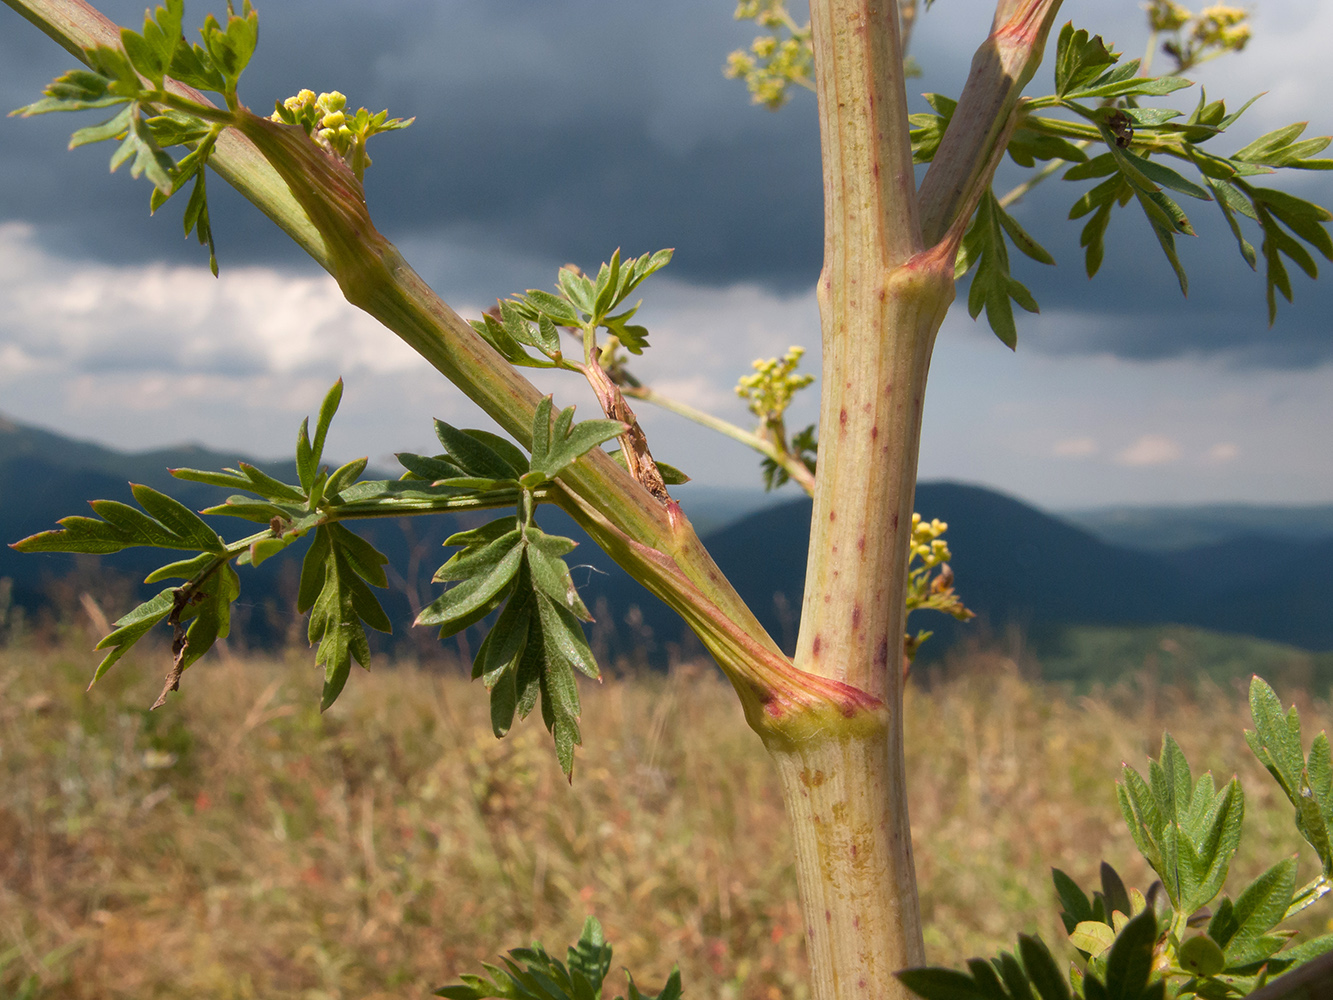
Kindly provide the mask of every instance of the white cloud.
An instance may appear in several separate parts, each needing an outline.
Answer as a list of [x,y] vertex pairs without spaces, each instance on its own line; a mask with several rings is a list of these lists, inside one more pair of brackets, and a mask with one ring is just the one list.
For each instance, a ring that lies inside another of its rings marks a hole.
[[1116,461],[1123,465],[1134,466],[1161,465],[1177,461],[1181,456],[1180,446],[1170,438],[1160,434],[1147,434],[1140,437],[1132,444],[1117,454]]
[[[260,268],[226,270],[217,282],[201,268],[111,267],[66,260],[43,252],[24,226],[0,226],[0,410],[12,418],[129,450],[193,441],[238,454],[273,458],[287,453],[300,418],[315,411],[328,385],[341,374],[348,384],[330,442],[330,456],[367,455],[384,467],[394,450],[435,451],[430,417],[482,428],[490,423],[452,386],[374,323],[344,303],[330,280]],[[1333,494],[1333,368],[1249,371],[1197,358],[1152,362],[1007,350],[957,304],[942,330],[927,396],[921,467],[923,476],[985,483],[1052,507],[1097,503],[1189,501],[1326,502]],[[646,383],[746,427],[753,421],[732,388],[754,358],[779,355],[794,343],[810,348],[802,366],[818,375],[818,312],[812,292],[782,297],[753,286],[702,289],[662,277],[645,286],[642,317],[653,345],[630,366]],[[705,484],[757,487],[759,456],[669,412],[637,405],[655,453]],[[594,403],[575,376],[536,372],[538,385],[589,415]],[[818,381],[790,410],[788,426],[795,430],[818,419]]]
[[1088,458],[1098,453],[1099,447],[1096,441],[1090,437],[1067,438],[1056,442],[1052,449],[1051,454],[1059,458]]
[[331,277],[285,275],[267,267],[229,268],[217,280],[199,267],[153,265],[130,267],[66,262],[48,255],[37,245],[30,225],[10,223],[0,225],[0,294],[5,306],[0,323],[4,345],[16,368],[71,368],[97,372],[124,367],[167,374],[190,369],[232,369],[250,377],[261,374],[293,374],[332,367],[342,371],[385,373],[420,369],[425,363],[396,338],[387,337],[376,322],[347,304]]

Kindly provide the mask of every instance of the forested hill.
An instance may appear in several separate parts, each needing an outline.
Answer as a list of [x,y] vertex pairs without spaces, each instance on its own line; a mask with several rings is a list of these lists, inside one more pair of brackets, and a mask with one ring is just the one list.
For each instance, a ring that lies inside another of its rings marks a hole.
[[[1333,540],[1313,521],[1311,538],[1296,538],[1288,523],[1271,535],[1255,533],[1246,523],[1204,545],[1155,551],[1113,544],[1076,525],[992,490],[953,483],[923,483],[918,490],[916,507],[925,517],[946,520],[959,592],[980,617],[978,624],[959,626],[940,615],[920,614],[912,626],[937,630],[929,650],[936,655],[965,630],[1001,632],[1014,624],[1033,634],[1061,626],[1180,624],[1264,638],[1315,650],[1333,650]],[[128,455],[0,419],[0,539],[9,542],[47,528],[64,515],[86,512],[89,498],[129,499],[129,480],[165,490],[196,509],[220,501],[224,491],[170,479],[167,467],[217,468],[236,463],[236,457],[188,447]],[[776,638],[790,649],[798,622],[809,527],[809,500],[797,499],[759,509],[709,534],[706,540],[719,563]],[[576,582],[599,619],[595,644],[610,654],[637,652],[659,661],[682,632],[674,616],[629,579],[588,541],[570,557]],[[461,522],[456,517],[358,525],[398,569],[384,602],[399,635],[436,588],[428,578],[446,555],[438,546]],[[291,603],[300,555],[295,549],[255,570],[243,570],[239,622],[250,642],[268,642],[300,633]],[[0,576],[13,580],[13,602],[36,614],[56,593],[71,594],[52,584],[77,570],[91,579],[92,564],[61,556],[23,556],[3,546],[0,550]],[[101,564],[139,579],[166,558],[137,550],[104,559]],[[548,529],[583,537],[559,511],[544,508],[540,517]],[[712,523],[720,523],[715,498],[701,495],[696,504]],[[218,518],[218,528],[233,535],[249,526]],[[679,490],[687,514],[693,504],[689,485]],[[274,475],[292,475],[280,465],[258,463]],[[113,618],[127,608],[107,607]]]

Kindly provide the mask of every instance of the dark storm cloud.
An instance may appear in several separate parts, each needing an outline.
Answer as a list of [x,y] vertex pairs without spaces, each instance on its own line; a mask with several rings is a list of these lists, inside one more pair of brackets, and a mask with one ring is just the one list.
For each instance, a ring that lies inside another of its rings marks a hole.
[[[1053,180],[1040,187],[1013,211],[1024,227],[1050,251],[1058,263],[1054,268],[1037,264],[1011,250],[1011,273],[1030,287],[1044,314],[1037,320],[1016,309],[1020,348],[1056,354],[1107,353],[1134,360],[1157,360],[1190,355],[1221,355],[1234,365],[1279,368],[1309,367],[1333,360],[1333,283],[1333,264],[1314,254],[1324,266],[1322,280],[1312,281],[1288,260],[1294,304],[1277,295],[1277,321],[1268,326],[1263,257],[1256,272],[1241,257],[1236,242],[1215,204],[1181,198],[1197,236],[1177,236],[1176,247],[1188,279],[1188,297],[1184,295],[1141,210],[1133,203],[1115,213],[1106,238],[1106,258],[1095,277],[1088,279],[1079,238],[1085,219],[1068,219],[1069,206],[1094,182],[1069,183]],[[1333,191],[1301,190],[1301,196],[1325,203],[1333,202]],[[1258,229],[1242,219],[1244,234],[1257,249],[1261,240]]]
[[[261,4],[261,47],[244,81],[242,97],[258,110],[302,87],[343,90],[355,104],[419,118],[414,128],[377,139],[367,193],[381,230],[408,248],[452,247],[443,258],[467,256],[469,265],[441,275],[451,292],[482,301],[534,282],[549,284],[549,270],[565,260],[593,266],[619,245],[629,254],[674,245],[672,276],[704,285],[753,281],[784,292],[810,287],[819,266],[822,222],[817,130],[811,96],[803,93],[780,115],[755,109],[739,84],[720,76],[725,55],[753,33],[731,20],[731,0],[623,0],[615,3],[488,0],[484,2],[268,0]],[[1278,325],[1267,330],[1262,281],[1242,263],[1214,205],[1186,204],[1201,236],[1179,239],[1192,284],[1184,302],[1139,211],[1131,206],[1114,222],[1102,274],[1088,283],[1077,243],[1081,223],[1065,219],[1077,186],[1051,181],[1018,210],[1024,224],[1057,255],[1059,269],[1040,268],[1013,254],[1015,274],[1028,283],[1049,316],[1077,316],[1069,323],[1019,320],[1022,349],[1050,352],[1108,352],[1135,359],[1223,353],[1245,364],[1306,367],[1333,358],[1327,321],[1333,294],[1293,271],[1297,306],[1281,305]],[[148,219],[146,184],[106,173],[106,149],[64,150],[72,116],[0,121],[0,172],[17,182],[0,186],[0,218],[33,222],[44,245],[65,253],[121,262],[203,259],[199,247],[182,246],[177,206]],[[969,53],[989,23],[979,0],[950,0],[921,21],[915,51],[930,75],[913,89],[957,92]],[[222,185],[214,185],[214,216],[223,266],[254,262],[308,267],[284,237]],[[11,107],[27,102],[70,58],[5,9],[0,12],[0,93]],[[1143,38],[1138,11],[1070,1],[1064,13],[1135,50]],[[122,23],[138,24],[144,0],[110,0],[101,7]],[[545,262],[518,286],[485,276],[529,274],[516,261]],[[1316,201],[1333,202],[1333,185],[1323,180],[1301,192]],[[1049,59],[1033,88],[1049,88]],[[195,1],[186,13],[193,21],[208,8]]]
[[[811,98],[777,116],[753,108],[740,85],[720,75],[726,52],[748,36],[718,0],[684,3],[551,4],[525,2],[368,4],[272,2],[261,5],[261,46],[243,82],[243,98],[257,109],[302,87],[342,90],[357,103],[419,118],[415,128],[376,140],[367,187],[380,229],[400,241],[460,231],[488,241],[495,252],[594,264],[622,244],[628,253],[675,245],[677,277],[709,283],[754,280],[783,285],[809,285],[819,267],[821,212],[817,130]],[[0,215],[35,222],[48,246],[110,259],[156,259],[180,253],[178,228],[169,219],[146,220],[144,186],[105,173],[106,149],[63,152],[72,115],[0,124],[0,165],[22,183],[0,195]],[[14,106],[32,99],[43,82],[66,67],[69,58],[6,11],[0,46],[0,91]],[[223,260],[270,261],[294,259],[283,238],[254,212],[215,211]],[[123,23],[138,23],[143,4],[118,2],[103,7]]]

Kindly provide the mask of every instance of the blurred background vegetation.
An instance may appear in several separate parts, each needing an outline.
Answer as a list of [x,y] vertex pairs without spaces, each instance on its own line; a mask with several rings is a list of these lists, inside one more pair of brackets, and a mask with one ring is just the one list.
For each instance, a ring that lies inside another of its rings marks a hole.
[[[655,989],[678,960],[692,995],[771,999],[804,995],[804,948],[779,792],[762,748],[745,726],[730,689],[710,665],[682,659],[665,674],[623,664],[585,698],[585,740],[570,787],[532,720],[501,743],[490,736],[485,693],[444,653],[379,661],[327,715],[317,713],[319,678],[305,649],[253,655],[225,651],[191,668],[168,707],[147,713],[169,661],[165,648],[135,651],[91,692],[83,691],[96,661],[87,611],[13,629],[0,654],[0,997],[126,997],[420,997],[505,948],[539,937],[556,948],[575,939],[586,914],[598,916],[616,948],[615,962]],[[1259,669],[1300,709],[1309,734],[1326,725],[1328,706],[1309,697],[1310,653],[1183,630],[1086,630],[1061,666],[1082,658],[1121,663],[1116,682],[1040,680],[1044,666],[1015,638],[959,646],[908,685],[907,734],[915,842],[930,961],[950,964],[1006,946],[1023,930],[1063,946],[1048,870],[1056,865],[1090,886],[1104,858],[1140,889],[1150,881],[1115,807],[1114,785],[1122,760],[1142,767],[1168,727],[1198,770],[1240,774],[1248,805],[1233,885],[1299,848],[1286,802],[1244,744],[1246,672]],[[1327,906],[1314,906],[1305,927],[1321,932],[1331,925]],[[1302,857],[1302,881],[1316,864]]]

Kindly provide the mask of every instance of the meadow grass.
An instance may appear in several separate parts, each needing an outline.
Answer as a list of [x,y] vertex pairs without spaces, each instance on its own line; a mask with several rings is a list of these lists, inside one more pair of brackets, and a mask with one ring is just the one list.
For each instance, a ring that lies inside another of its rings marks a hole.
[[[383,665],[354,675],[342,700],[322,717],[317,710],[319,680],[306,651],[275,658],[216,655],[192,668],[165,709],[148,714],[167,662],[163,652],[130,655],[90,692],[83,690],[96,659],[77,645],[25,642],[0,649],[0,996],[34,998],[262,998],[421,997],[504,950],[540,938],[559,955],[593,913],[616,947],[611,988],[623,992],[622,966],[654,990],[679,961],[690,997],[804,997],[804,952],[781,799],[765,752],[744,724],[731,691],[710,666],[681,663],[668,676],[634,672],[584,686],[584,739],[571,786],[561,774],[544,728],[533,718],[499,742],[490,733],[485,692],[454,666]],[[1103,858],[1141,889],[1152,881],[1119,817],[1113,789],[1122,759],[1143,767],[1169,727],[1198,771],[1239,772],[1247,797],[1245,836],[1232,878],[1250,877],[1299,846],[1287,803],[1244,745],[1244,686],[1161,686],[1150,674],[1081,696],[1027,680],[1002,652],[973,650],[910,686],[906,709],[914,839],[930,961],[949,964],[1011,946],[1018,931],[1035,932],[1063,948],[1048,870],[1057,865],[1090,888]],[[1299,702],[1309,737],[1325,724],[1326,708],[1279,684],[1281,697]],[[1306,926],[1322,932],[1330,913],[1317,907]],[[1315,867],[1308,847],[1302,853],[1302,878]]]

